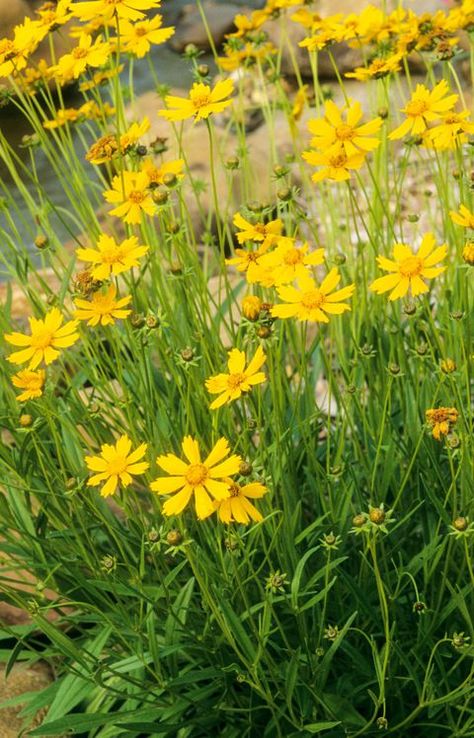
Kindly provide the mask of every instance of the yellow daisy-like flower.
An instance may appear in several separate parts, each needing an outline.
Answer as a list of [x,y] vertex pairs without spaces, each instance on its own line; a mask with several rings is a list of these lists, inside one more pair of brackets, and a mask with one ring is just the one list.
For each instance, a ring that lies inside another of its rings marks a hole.
[[239,456],[234,454],[226,459],[230,451],[228,441],[222,438],[218,441],[208,456],[202,462],[198,442],[190,436],[186,436],[182,442],[182,451],[188,461],[184,461],[173,454],[157,456],[157,465],[171,476],[159,478],[151,484],[151,489],[159,494],[174,494],[164,503],[163,511],[166,516],[180,514],[188,504],[193,494],[198,519],[203,520],[212,514],[215,509],[211,496],[215,500],[222,500],[229,497],[229,482],[227,478],[237,473],[242,460]]
[[146,19],[133,24],[128,21],[124,21],[120,27],[121,39],[124,51],[132,54],[138,58],[142,58],[150,51],[151,45],[156,45],[161,44],[168,40],[175,32],[174,27],[170,27],[162,28],[162,15],[157,15],[151,19]]
[[252,520],[256,522],[261,522],[263,517],[256,507],[248,499],[257,499],[262,497],[269,491],[263,484],[256,482],[242,486],[228,479],[229,485],[230,497],[223,500],[217,500],[214,504],[218,514],[219,519],[223,522],[228,524],[234,522],[240,523],[246,525]]
[[423,134],[428,127],[428,124],[440,119],[445,114],[453,108],[458,98],[458,94],[447,95],[449,88],[447,82],[443,79],[430,91],[422,84],[417,84],[415,91],[406,106],[400,110],[407,116],[405,121],[393,131],[389,134],[389,138],[393,140],[401,138],[409,133],[413,135]]
[[228,80],[218,82],[212,91],[209,86],[202,83],[194,83],[189,93],[189,98],[168,95],[165,99],[166,105],[171,109],[161,110],[157,114],[171,121],[177,121],[194,117],[196,121],[203,119],[207,119],[211,114],[221,112],[233,102],[229,98],[233,90],[233,79],[226,79]]
[[233,224],[241,230],[235,234],[240,245],[248,241],[261,242],[262,247],[266,250],[278,240],[281,235],[283,227],[283,223],[280,219],[276,219],[266,224],[260,223],[252,224],[248,221],[244,219],[240,213],[235,213],[233,220]]
[[384,121],[379,117],[359,126],[363,113],[360,103],[356,102],[340,110],[334,102],[330,100],[325,103],[324,110],[324,118],[308,121],[308,129],[314,135],[310,143],[311,147],[322,151],[326,151],[336,145],[340,145],[348,157],[349,156],[362,152],[374,151],[379,145],[381,140],[373,135],[379,131]]
[[150,128],[151,124],[149,119],[146,115],[140,123],[135,122],[131,124],[127,131],[120,136],[120,147],[123,152],[125,152],[139,140]]
[[366,81],[373,78],[378,79],[382,78],[401,69],[401,64],[403,57],[403,53],[395,53],[389,57],[373,59],[371,63],[366,66],[356,68],[353,72],[349,72],[344,75],[348,78],[353,78],[360,81]]
[[254,283],[258,274],[259,261],[263,255],[267,252],[268,248],[263,245],[254,250],[236,248],[234,257],[225,260],[226,265],[235,266],[238,272],[246,272],[246,278],[249,283]]
[[59,60],[55,68],[56,75],[63,82],[78,78],[85,71],[86,67],[100,67],[104,65],[110,56],[111,51],[109,42],[103,42],[101,36],[93,40],[91,35],[87,34],[82,34],[79,40],[79,44],[69,53],[62,56]]
[[156,166],[151,159],[146,159],[142,165],[141,170],[146,173],[148,180],[148,186],[156,186],[163,185],[165,175],[174,175],[177,179],[181,179],[184,175],[183,172],[184,160],[181,159],[164,162],[160,165]]
[[148,462],[140,462],[147,450],[147,444],[143,443],[131,454],[132,442],[125,433],[117,441],[115,445],[107,444],[102,444],[100,456],[86,456],[85,461],[89,470],[97,473],[90,477],[87,483],[88,486],[97,486],[106,481],[100,492],[102,498],[114,494],[119,483],[125,486],[131,485],[134,476],[143,474],[149,467]]
[[109,212],[111,214],[122,219],[126,223],[133,225],[141,223],[142,213],[153,217],[156,209],[149,191],[148,190],[148,178],[145,172],[134,173],[126,170],[120,175],[113,177],[112,182],[112,189],[104,191],[103,196],[108,203],[118,203],[116,207]]
[[466,119],[469,117],[469,111],[465,110],[458,113],[453,112],[446,115],[439,124],[425,132],[424,137],[424,142],[426,146],[442,150],[454,149],[456,146],[466,142],[469,135],[474,134],[474,124]]
[[131,309],[124,309],[131,301],[131,295],[115,301],[116,289],[115,285],[111,285],[108,289],[106,293],[99,292],[95,292],[90,301],[77,298],[74,302],[77,307],[75,314],[78,319],[87,321],[87,325],[92,326],[96,326],[99,324],[103,326],[109,325],[114,323],[115,319],[121,319],[125,318],[131,313]]
[[351,170],[357,170],[361,168],[365,161],[366,156],[365,152],[352,153],[349,157],[342,146],[335,146],[327,151],[316,152],[312,151],[306,151],[302,153],[302,158],[310,164],[314,166],[321,167],[320,170],[312,175],[312,181],[317,182],[327,179],[337,181],[342,181],[350,179],[351,175]]
[[139,266],[139,259],[149,250],[149,246],[143,245],[139,245],[137,237],[134,236],[126,239],[118,244],[113,237],[102,233],[97,242],[97,248],[78,248],[76,251],[77,258],[85,262],[89,262],[92,264],[91,273],[93,279],[99,281],[108,279],[111,275],[116,276],[132,268]]
[[474,215],[465,205],[461,204],[458,212],[450,211],[450,216],[452,220],[455,224],[459,225],[465,228],[474,229]]
[[287,304],[279,304],[271,307],[271,314],[278,318],[288,318],[295,317],[301,321],[329,322],[328,315],[340,314],[351,309],[349,305],[342,302],[351,297],[355,288],[354,284],[345,287],[333,293],[341,278],[337,268],[332,268],[319,287],[308,273],[298,279],[298,289],[292,286],[281,286],[277,288],[278,295]]
[[446,266],[434,266],[447,257],[447,244],[435,248],[435,239],[433,233],[427,233],[423,238],[418,252],[414,253],[408,244],[395,244],[393,251],[394,261],[382,256],[377,257],[378,267],[391,273],[376,280],[368,287],[378,295],[391,290],[389,297],[391,301],[404,297],[410,288],[412,296],[416,296],[430,290],[422,278],[432,279],[445,271]]
[[474,242],[469,241],[464,244],[462,253],[462,257],[465,263],[471,266],[474,266]]
[[29,318],[31,335],[26,335],[16,332],[3,335],[6,341],[15,346],[24,347],[19,351],[13,352],[7,359],[10,363],[21,364],[29,362],[28,369],[33,370],[37,368],[43,360],[47,366],[58,358],[61,349],[72,346],[78,339],[79,335],[76,331],[78,324],[77,320],[68,321],[65,325],[62,325],[64,318],[57,308],[52,308],[46,315],[44,319]]
[[12,377],[12,384],[16,387],[24,391],[16,397],[17,402],[22,402],[42,396],[46,375],[45,370],[41,369],[34,371],[25,369],[20,371]]
[[282,237],[273,251],[262,256],[252,275],[252,279],[248,278],[249,283],[256,282],[268,287],[291,283],[306,273],[307,268],[324,263],[324,249],[320,248],[310,253],[308,242],[297,245],[294,238]]
[[143,18],[145,15],[144,11],[159,7],[161,0],[88,0],[86,1],[75,2],[72,6],[73,14],[81,20],[86,21],[100,19],[104,25],[110,21],[115,15],[120,19],[134,21]]
[[242,393],[249,392],[255,384],[259,384],[267,380],[264,373],[259,370],[265,361],[266,357],[261,347],[259,345],[253,358],[249,363],[247,368],[245,368],[246,360],[245,352],[233,348],[229,353],[228,364],[229,374],[221,373],[206,380],[205,385],[209,393],[220,395],[210,405],[211,410],[216,409],[241,397]]
[[426,410],[425,415],[427,422],[431,427],[432,436],[439,441],[450,432],[452,428],[458,421],[459,414],[456,408],[450,407],[440,407]]

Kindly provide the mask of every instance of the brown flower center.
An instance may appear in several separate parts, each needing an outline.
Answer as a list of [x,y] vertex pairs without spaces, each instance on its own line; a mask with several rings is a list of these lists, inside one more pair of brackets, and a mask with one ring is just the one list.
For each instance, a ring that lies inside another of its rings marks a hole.
[[227,384],[229,390],[233,391],[239,388],[245,380],[246,378],[245,374],[241,373],[236,373],[228,375]]
[[340,152],[329,157],[329,163],[331,167],[338,168],[342,168],[346,165],[347,161],[347,157],[344,152]]
[[202,464],[194,464],[189,466],[188,470],[185,476],[186,481],[191,487],[195,487],[202,484],[206,480],[208,476],[208,470],[206,466]]
[[197,95],[192,97],[192,102],[193,106],[197,109],[199,109],[208,105],[212,103],[211,102],[209,94],[203,94],[201,95]]
[[72,50],[72,56],[76,59],[81,59],[87,57],[88,53],[89,50],[84,48],[78,47],[77,47]]
[[238,497],[240,494],[240,485],[234,483],[229,486],[229,489],[230,497]]
[[146,199],[147,195],[144,191],[133,190],[129,193],[128,197],[129,201],[130,201],[135,204],[140,204]]

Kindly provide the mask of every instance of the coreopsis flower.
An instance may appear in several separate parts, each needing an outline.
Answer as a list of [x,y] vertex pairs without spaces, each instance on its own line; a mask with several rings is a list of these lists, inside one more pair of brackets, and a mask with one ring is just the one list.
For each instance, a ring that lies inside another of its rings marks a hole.
[[458,113],[454,112],[449,113],[443,117],[441,122],[432,128],[425,131],[424,138],[425,145],[440,150],[454,149],[456,146],[466,142],[469,135],[474,134],[474,124],[466,119],[469,117],[469,111],[465,110]]
[[120,144],[120,148],[124,153],[132,146],[136,144],[141,137],[149,130],[151,124],[149,119],[146,115],[140,123],[134,122],[119,138]]
[[94,456],[86,456],[85,461],[89,470],[97,473],[90,477],[87,483],[88,486],[97,486],[105,482],[100,492],[102,497],[108,497],[116,491],[119,482],[126,487],[132,483],[134,476],[142,475],[149,467],[148,462],[140,461],[146,453],[147,443],[142,443],[131,454],[132,442],[125,433],[117,441],[114,445],[108,444],[102,444],[100,455]]
[[131,313],[131,309],[126,309],[132,298],[129,296],[116,300],[116,289],[115,285],[110,285],[106,293],[100,292],[94,292],[90,301],[79,298],[75,299],[76,310],[75,315],[78,319],[87,321],[87,325],[94,327],[100,324],[103,326],[113,324],[116,319],[122,319],[127,317]]
[[250,499],[257,499],[262,497],[269,491],[264,485],[258,482],[250,483],[242,486],[228,478],[230,496],[222,500],[216,500],[214,504],[218,514],[219,519],[223,522],[228,524],[234,522],[240,523],[246,525],[252,520],[256,522],[261,522],[263,517],[256,507],[250,502]]
[[54,307],[45,315],[44,319],[29,318],[29,322],[31,334],[27,335],[15,332],[3,335],[6,341],[14,346],[23,347],[20,351],[13,352],[7,359],[10,363],[19,364],[29,363],[28,370],[35,370],[43,361],[47,366],[58,358],[61,349],[72,346],[78,339],[79,335],[76,331],[78,320],[71,320],[63,325],[64,318],[58,308]]
[[48,130],[53,130],[59,127],[78,121],[81,116],[80,111],[75,108],[61,108],[56,111],[56,117],[53,119],[45,120],[43,123],[43,127]]
[[215,500],[223,500],[230,496],[228,478],[237,473],[242,460],[239,456],[234,454],[228,457],[230,450],[228,442],[225,438],[219,439],[208,456],[202,461],[198,442],[190,436],[186,436],[182,442],[182,450],[185,457],[185,461],[170,453],[158,456],[156,461],[159,467],[172,476],[159,478],[150,485],[152,490],[160,494],[174,494],[164,503],[163,511],[166,516],[180,514],[188,504],[193,494],[198,519],[203,520],[212,514],[215,509],[211,496]]
[[436,440],[440,441],[442,437],[448,435],[458,420],[459,414],[456,408],[450,407],[441,407],[437,408],[429,409],[425,412],[426,421],[431,428],[432,435]]
[[42,396],[46,375],[45,370],[41,369],[34,371],[27,369],[25,369],[12,376],[12,382],[15,387],[23,390],[22,394],[17,395],[16,399],[18,402],[22,402]]
[[38,20],[39,24],[45,26],[48,31],[55,30],[66,23],[72,16],[71,7],[71,0],[60,0],[57,2],[45,2],[39,7],[35,11],[38,16]]
[[110,211],[110,214],[120,218],[126,223],[133,225],[141,222],[142,214],[153,216],[156,209],[152,199],[150,191],[148,189],[148,179],[145,172],[137,172],[123,171],[121,175],[113,176],[112,183],[112,188],[103,192],[103,196],[108,203],[117,203],[116,207]]
[[94,280],[105,280],[112,276],[116,276],[132,268],[139,266],[139,259],[149,250],[149,246],[139,244],[137,237],[133,236],[119,243],[111,236],[102,233],[97,240],[96,249],[90,248],[78,248],[76,251],[77,258],[85,262],[90,262],[92,266],[90,270],[91,275]]
[[228,404],[236,399],[240,398],[242,394],[250,391],[254,385],[259,384],[267,380],[264,373],[259,371],[265,361],[266,357],[260,345],[253,358],[245,369],[246,359],[245,352],[233,348],[229,353],[228,358],[228,367],[229,373],[223,373],[213,376],[206,380],[205,385],[209,393],[219,395],[210,405],[211,410],[216,409],[227,403]]
[[165,97],[165,102],[169,109],[158,111],[158,114],[170,121],[176,121],[183,120],[194,117],[195,122],[207,118],[212,114],[221,112],[232,103],[232,99],[226,99],[232,94],[233,88],[233,80],[229,78],[223,81],[219,81],[212,90],[209,86],[202,83],[194,83],[189,93],[189,97],[185,98],[169,95]]
[[102,39],[101,35],[94,39],[88,34],[82,34],[80,38],[77,46],[73,48],[71,52],[60,57],[55,68],[56,76],[63,82],[78,78],[84,72],[87,67],[100,67],[105,65],[111,54],[110,44]]
[[291,114],[292,119],[296,121],[300,119],[305,107],[308,103],[308,92],[309,86],[306,84],[300,87],[296,93],[293,103]]
[[225,260],[226,265],[235,266],[238,272],[245,273],[248,282],[253,284],[258,276],[258,269],[260,260],[267,251],[269,247],[265,247],[262,243],[257,249],[246,249],[236,248],[234,257]]
[[428,124],[438,120],[444,116],[447,112],[452,110],[458,98],[458,94],[447,95],[449,88],[447,82],[443,78],[431,91],[422,84],[417,84],[416,88],[409,101],[401,110],[406,116],[406,120],[388,135],[391,140],[399,139],[408,134],[415,135],[423,134],[428,127]]
[[81,82],[79,86],[79,91],[83,92],[88,91],[97,87],[103,84],[117,74],[121,74],[124,68],[124,65],[120,65],[118,68],[114,68],[109,70],[101,70],[97,71],[93,74],[91,79]]
[[183,178],[184,174],[183,175],[184,160],[181,159],[164,162],[157,166],[152,160],[148,158],[142,162],[141,170],[146,174],[148,181],[148,186],[154,187],[165,184],[164,179],[166,175],[174,175],[178,180]]
[[342,181],[350,179],[351,175],[351,171],[360,169],[364,163],[366,156],[365,152],[352,153],[349,157],[342,146],[335,146],[327,151],[316,152],[314,151],[306,151],[302,153],[302,158],[313,166],[320,167],[319,171],[315,172],[312,176],[313,182],[318,182],[326,179],[330,179],[336,181]]
[[233,21],[236,31],[226,35],[225,39],[234,38],[244,38],[249,34],[257,30],[262,26],[266,19],[266,15],[260,11],[254,11],[248,16],[241,14],[235,15]]
[[27,66],[28,59],[48,33],[48,29],[36,20],[26,17],[23,23],[15,26],[13,40],[5,38],[0,40],[0,77],[6,77],[23,69]]
[[451,218],[454,223],[461,226],[465,228],[474,229],[474,215],[465,205],[461,204],[458,212],[452,211],[449,213]]
[[419,250],[415,253],[407,244],[395,244],[393,250],[394,261],[382,256],[377,257],[378,267],[391,273],[376,280],[368,287],[378,295],[391,290],[389,297],[391,301],[404,297],[410,289],[413,297],[428,291],[429,287],[422,278],[431,279],[445,271],[446,266],[434,266],[446,258],[447,254],[447,244],[435,248],[435,239],[433,233],[426,233],[423,238]]
[[275,243],[281,235],[283,227],[283,223],[280,219],[276,219],[266,224],[260,223],[252,224],[243,218],[240,213],[235,213],[233,220],[233,224],[241,230],[235,234],[240,245],[247,241],[262,242],[262,248],[267,249]]
[[337,268],[332,268],[319,287],[308,272],[298,278],[298,288],[286,285],[277,287],[278,296],[286,303],[274,305],[271,309],[271,313],[274,317],[281,318],[295,317],[301,321],[329,322],[328,315],[340,314],[351,309],[344,301],[351,297],[356,286],[352,284],[334,292],[333,291],[339,283],[341,278]]
[[358,67],[352,72],[345,73],[345,77],[349,78],[353,78],[360,81],[366,81],[370,79],[379,79],[393,73],[400,71],[403,57],[403,53],[395,53],[389,57],[377,58],[373,59],[369,65]]
[[101,24],[106,24],[115,17],[131,21],[135,21],[145,17],[144,11],[159,7],[161,0],[89,0],[76,2],[72,6],[73,14],[82,21],[88,21],[100,18]]
[[359,125],[363,114],[360,103],[356,102],[340,110],[334,102],[330,100],[325,103],[323,118],[310,120],[308,124],[308,129],[313,135],[310,144],[311,148],[326,151],[336,145],[341,146],[348,157],[361,152],[368,152],[376,149],[380,143],[380,139],[374,136],[379,130],[383,123],[382,119],[378,117],[362,125]]
[[462,257],[465,263],[474,266],[474,242],[470,241],[465,243],[462,253]]
[[224,45],[225,56],[217,58],[217,65],[224,71],[231,72],[241,68],[252,67],[258,64],[262,64],[271,56],[275,55],[277,51],[276,47],[270,42],[259,44],[247,42],[240,48],[234,49],[232,44],[229,43]]
[[263,305],[262,300],[258,296],[252,295],[248,295],[242,299],[242,313],[248,320],[255,321],[258,319],[261,310]]
[[119,153],[119,147],[116,136],[112,134],[108,134],[100,137],[97,141],[92,144],[85,155],[85,159],[91,163],[97,165],[99,165],[111,160],[115,156]]
[[158,45],[164,43],[173,35],[175,31],[174,27],[161,28],[163,19],[161,15],[156,15],[155,17],[134,23],[127,21],[123,21],[120,26],[120,31],[121,41],[124,51],[132,54],[138,58],[142,58],[149,52],[152,45]]
[[266,287],[291,283],[306,273],[308,268],[324,263],[324,247],[310,252],[308,242],[298,245],[293,238],[283,237],[278,240],[276,248],[272,251],[263,255],[256,266],[252,278],[248,277],[249,283],[254,282],[262,284]]

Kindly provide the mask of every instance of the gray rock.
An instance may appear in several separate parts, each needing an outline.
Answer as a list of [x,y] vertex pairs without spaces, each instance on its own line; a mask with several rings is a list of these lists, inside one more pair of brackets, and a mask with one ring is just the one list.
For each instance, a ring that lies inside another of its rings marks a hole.
[[[211,47],[207,31],[196,3],[191,3],[183,7],[176,24],[176,31],[170,42],[171,47],[179,52],[183,51],[188,44],[193,44],[201,50],[209,51]],[[244,12],[242,8],[232,3],[219,4],[210,0],[205,0],[202,4],[208,27],[215,46],[219,46],[223,41],[225,35],[233,30],[234,26],[233,20],[236,14]]]

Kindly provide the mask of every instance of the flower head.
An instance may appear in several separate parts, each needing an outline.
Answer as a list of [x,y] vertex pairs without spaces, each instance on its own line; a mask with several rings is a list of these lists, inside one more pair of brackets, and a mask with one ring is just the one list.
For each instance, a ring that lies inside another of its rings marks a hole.
[[143,172],[145,172],[148,179],[148,186],[157,186],[165,184],[165,180],[164,179],[166,175],[174,175],[177,179],[181,179],[184,176],[183,171],[184,161],[183,159],[173,160],[161,163],[159,166],[156,166],[151,159],[146,159],[143,163],[141,168]]
[[133,21],[143,18],[145,15],[144,11],[154,8],[158,8],[160,4],[160,0],[88,0],[74,3],[72,7],[74,15],[83,21],[89,21],[99,19],[104,25],[116,16],[121,19]]
[[465,205],[461,204],[458,212],[450,211],[450,216],[452,220],[455,224],[459,225],[465,228],[474,229],[474,215]]
[[273,251],[263,255],[259,261],[252,280],[247,281],[260,283],[267,287],[290,283],[306,273],[309,267],[324,264],[324,248],[310,252],[308,243],[297,245],[294,238],[282,237]]
[[456,94],[446,96],[449,90],[447,82],[443,79],[430,91],[423,84],[418,84],[410,100],[405,107],[401,109],[406,116],[406,120],[389,135],[390,140],[398,139],[408,134],[417,135],[422,134],[428,128],[428,124],[437,120],[453,108],[458,98]]
[[211,496],[215,500],[222,500],[229,497],[229,482],[227,478],[237,473],[242,459],[234,454],[225,460],[230,451],[228,441],[222,438],[217,442],[208,456],[202,462],[198,442],[190,436],[186,436],[182,442],[182,449],[186,462],[172,454],[162,455],[157,458],[158,466],[172,476],[159,478],[151,484],[151,489],[159,494],[174,494],[164,503],[163,510],[165,515],[180,514],[188,504],[193,494],[198,519],[205,519],[213,513],[215,509]]
[[102,444],[100,456],[86,456],[85,460],[89,470],[96,472],[87,482],[87,486],[97,486],[106,481],[99,494],[104,497],[114,494],[119,482],[126,487],[132,483],[132,476],[143,474],[149,467],[148,462],[140,462],[146,452],[147,444],[142,442],[131,454],[132,442],[125,433],[117,441],[115,445],[107,444]]
[[233,220],[233,224],[241,230],[235,234],[240,245],[248,241],[261,242],[262,248],[266,250],[278,240],[281,235],[283,227],[283,223],[280,219],[276,219],[266,224],[260,223],[252,224],[243,218],[240,213],[235,213]]
[[16,397],[17,402],[22,402],[39,397],[42,395],[46,375],[45,370],[41,369],[34,371],[27,369],[25,369],[20,371],[12,377],[12,384],[16,387],[24,391]]
[[339,283],[341,278],[337,268],[332,268],[319,287],[308,272],[298,278],[298,289],[292,286],[283,286],[277,287],[278,294],[285,304],[279,304],[271,307],[271,313],[274,317],[283,318],[295,317],[301,321],[309,320],[311,321],[329,323],[328,315],[342,313],[350,310],[350,306],[342,301],[351,297],[355,288],[353,284],[333,292]]
[[459,414],[456,408],[450,407],[440,407],[438,408],[428,409],[425,413],[426,421],[431,428],[432,435],[436,440],[440,441],[442,436],[447,436],[457,422]]
[[447,113],[442,119],[440,123],[432,128],[425,131],[424,138],[425,145],[440,150],[446,150],[453,149],[458,145],[466,142],[469,135],[474,134],[474,124],[468,120],[469,115],[469,111],[465,110],[457,113],[453,112]]
[[269,491],[263,484],[256,482],[247,484],[242,486],[228,479],[230,496],[226,499],[220,500],[216,500],[214,504],[220,520],[225,523],[237,522],[238,523],[247,524],[252,520],[256,522],[262,522],[263,516],[249,500],[263,497]]
[[195,82],[190,90],[188,99],[176,96],[166,96],[165,101],[168,109],[159,111],[158,114],[170,121],[176,121],[194,117],[196,121],[203,119],[207,119],[211,114],[221,112],[233,102],[229,98],[233,90],[233,79],[226,79],[228,80],[218,82],[212,90],[209,86],[202,83]]
[[134,236],[126,239],[118,244],[113,237],[103,234],[99,237],[96,245],[97,249],[89,248],[80,248],[76,250],[76,257],[82,261],[92,263],[91,275],[94,280],[107,280],[111,275],[116,276],[132,268],[139,266],[139,260],[150,248],[144,245],[139,245],[137,237]]
[[103,196],[108,203],[117,203],[116,207],[109,212],[111,214],[122,219],[125,223],[132,224],[140,224],[143,213],[152,216],[155,214],[155,206],[148,188],[148,179],[145,172],[134,173],[126,170],[120,175],[115,176],[112,180],[112,189],[104,191]]
[[329,100],[324,104],[324,117],[320,119],[315,119],[308,122],[309,131],[313,134],[310,145],[314,149],[318,149],[324,152],[335,145],[340,145],[347,156],[376,149],[381,141],[375,136],[382,125],[382,119],[378,117],[360,126],[363,112],[359,102],[354,103],[341,110],[333,101]]
[[174,33],[174,27],[170,27],[162,28],[162,15],[157,15],[152,18],[133,23],[125,20],[121,25],[120,30],[124,51],[132,54],[138,58],[142,58],[150,51],[151,45],[156,45],[161,44],[168,40]]
[[382,256],[377,256],[377,262],[380,268],[391,273],[375,280],[368,288],[379,294],[392,290],[388,298],[392,301],[404,297],[410,288],[413,297],[429,290],[428,286],[422,278],[432,279],[445,271],[446,266],[434,266],[447,257],[447,244],[435,248],[435,239],[433,233],[427,233],[423,238],[418,252],[414,253],[408,244],[395,244],[393,251],[394,261]]
[[103,42],[100,36],[93,40],[92,36],[84,33],[80,37],[78,45],[73,48],[71,52],[62,56],[59,60],[55,70],[57,76],[63,82],[76,79],[84,72],[87,67],[101,67],[106,63],[111,53],[109,42]]
[[464,244],[462,253],[462,257],[465,263],[471,266],[474,266],[474,242],[469,241]]
[[365,161],[366,153],[361,151],[352,153],[349,157],[342,145],[336,145],[325,151],[306,151],[302,153],[302,158],[313,166],[320,167],[319,171],[312,175],[312,181],[317,182],[326,179],[341,181],[350,179],[351,174],[351,170],[357,170],[361,168]]
[[131,302],[131,295],[116,301],[116,287],[112,284],[105,293],[101,292],[95,292],[92,297],[91,301],[75,298],[75,304],[77,307],[75,314],[78,319],[87,321],[87,325],[92,326],[113,324],[115,319],[122,319],[126,317],[131,313],[131,309],[123,309]]
[[264,362],[266,357],[261,347],[259,345],[253,358],[245,369],[246,357],[244,352],[237,349],[232,349],[229,353],[228,364],[229,374],[221,373],[206,380],[206,389],[212,394],[217,394],[220,396],[210,404],[210,409],[216,409],[223,405],[241,397],[242,393],[249,392],[255,384],[259,384],[265,381],[266,377],[264,373],[259,371]]
[[78,340],[79,335],[76,331],[78,320],[69,321],[63,326],[64,317],[57,308],[52,308],[46,315],[44,319],[29,318],[31,334],[25,335],[20,333],[4,334],[5,340],[12,345],[22,347],[21,351],[15,351],[8,357],[8,361],[15,364],[21,364],[29,362],[28,369],[34,371],[43,361],[47,365],[56,360],[60,353],[59,349],[71,346]]

